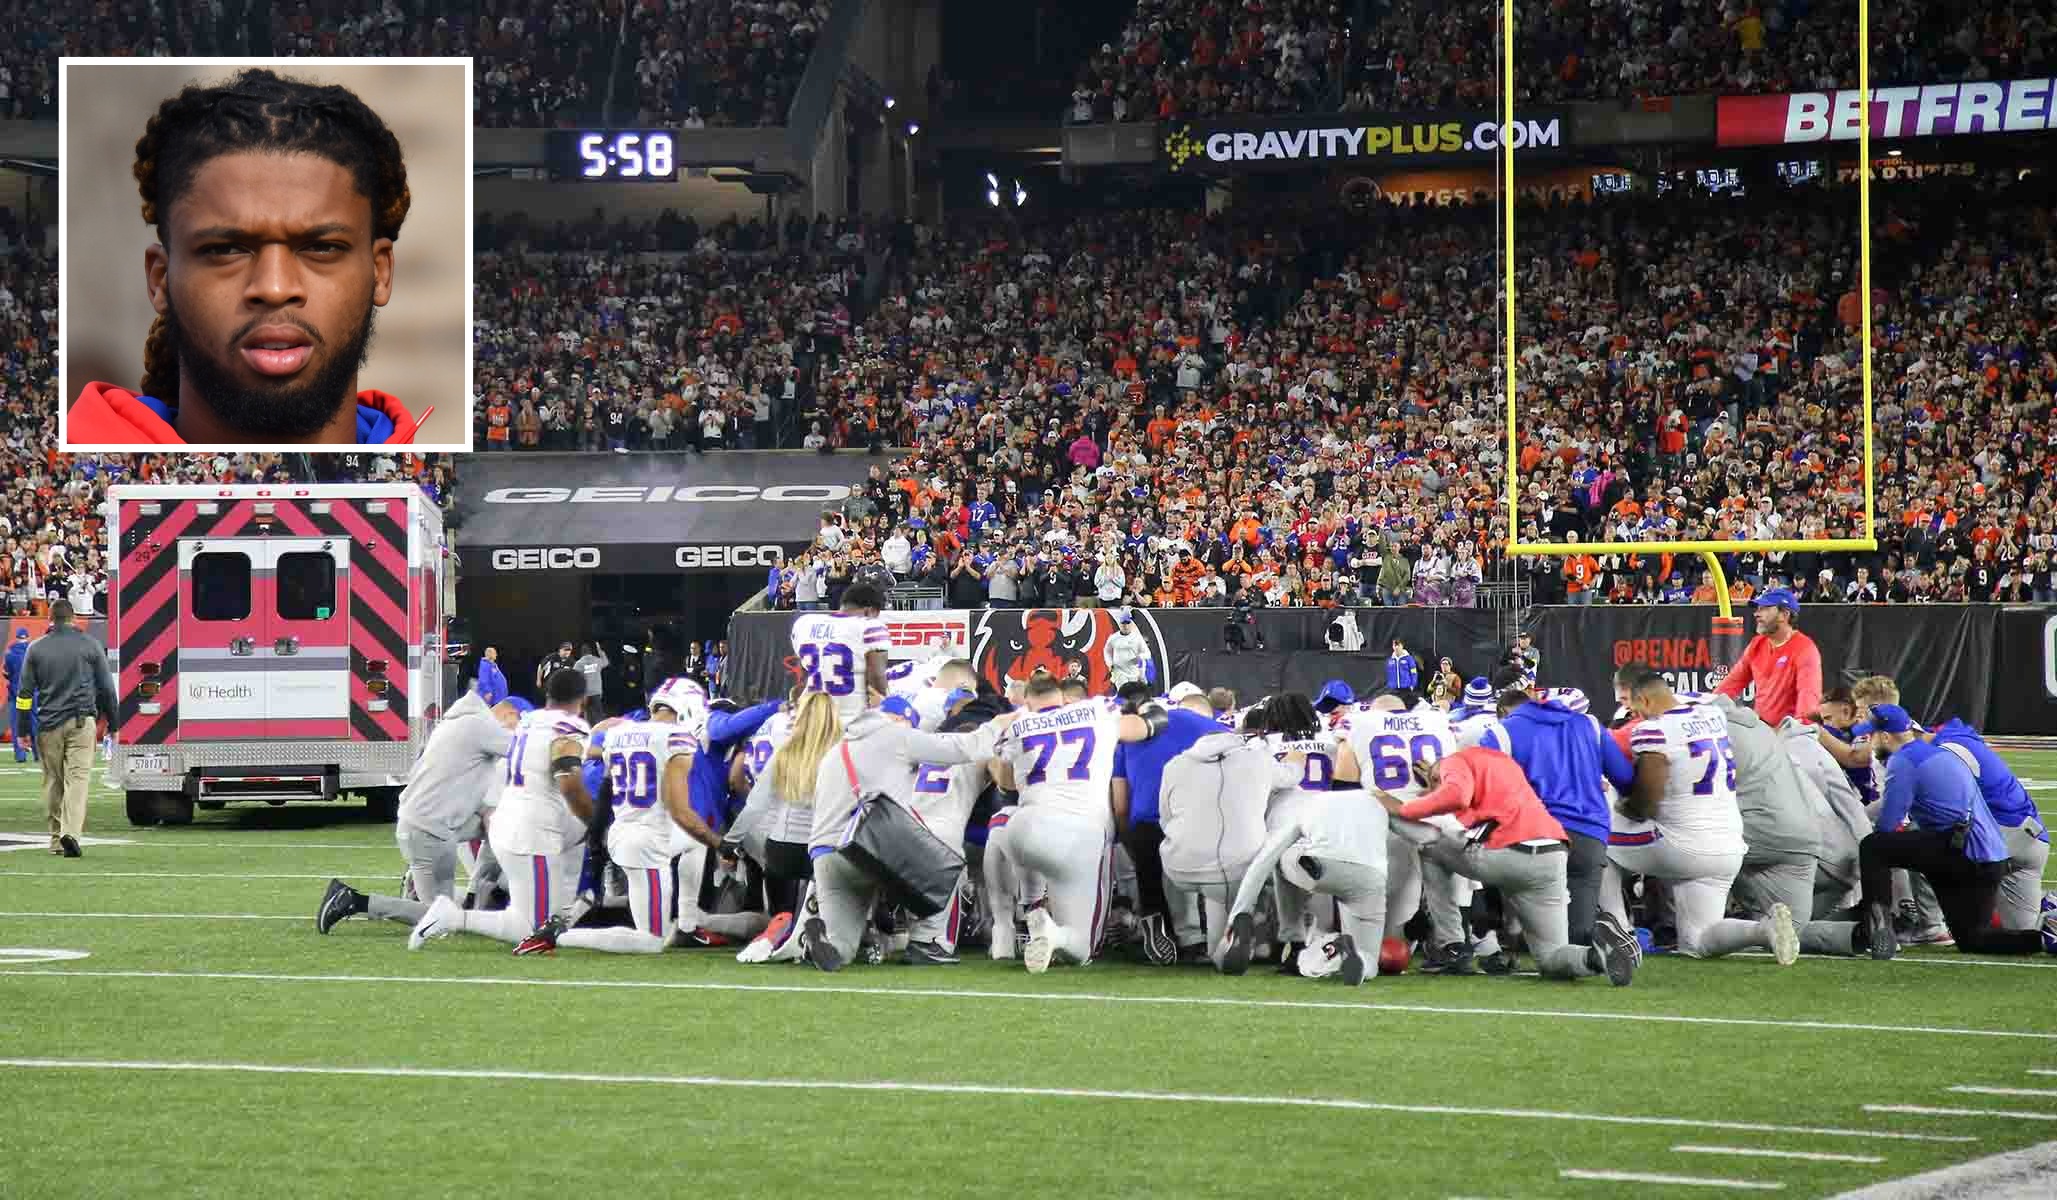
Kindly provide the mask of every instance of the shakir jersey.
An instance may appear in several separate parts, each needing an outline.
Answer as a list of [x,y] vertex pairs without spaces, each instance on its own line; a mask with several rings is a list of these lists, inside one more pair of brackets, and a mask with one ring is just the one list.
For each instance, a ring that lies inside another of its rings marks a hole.
[[1402,712],[1364,710],[1353,713],[1347,726],[1347,737],[1356,756],[1365,788],[1383,790],[1404,801],[1417,797],[1422,791],[1413,778],[1412,765],[1437,761],[1455,752],[1458,744],[1446,712],[1420,709]]
[[1104,826],[1111,826],[1110,797],[1114,754],[1119,741],[1121,711],[1110,699],[1096,698],[1044,710],[1023,712],[1001,735],[995,755],[1012,766],[1022,807],[1045,807],[1086,818]]
[[578,742],[581,754],[592,730],[578,714],[541,707],[523,715],[514,732],[505,769],[505,782],[493,822],[496,849],[503,846],[511,853],[555,855],[562,852],[582,837],[582,827],[565,804],[552,768],[552,744],[562,738]]
[[1333,785],[1338,749],[1342,742],[1341,735],[1326,730],[1304,739],[1276,733],[1266,735],[1263,740],[1275,759],[1283,760],[1289,754],[1298,753],[1305,756],[1298,782],[1281,787],[1275,782],[1268,799],[1267,823],[1276,826],[1282,813],[1313,793],[1326,793]]
[[1682,704],[1639,724],[1631,736],[1630,755],[1661,754],[1669,763],[1667,785],[1654,817],[1666,840],[1681,849],[1708,854],[1739,854],[1745,851],[1742,820],[1736,793],[1736,766],[1724,712],[1708,704]]
[[796,619],[792,631],[792,646],[802,674],[802,691],[826,693],[833,698],[838,718],[845,727],[868,707],[865,666],[869,652],[890,652],[890,635],[883,619],[833,613],[803,615]]

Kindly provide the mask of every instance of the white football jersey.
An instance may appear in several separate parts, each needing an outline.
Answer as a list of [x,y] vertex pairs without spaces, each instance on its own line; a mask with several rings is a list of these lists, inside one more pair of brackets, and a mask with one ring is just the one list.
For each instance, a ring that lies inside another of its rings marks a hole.
[[1422,794],[1412,775],[1412,765],[1437,761],[1457,751],[1458,744],[1446,712],[1430,710],[1395,712],[1369,710],[1353,713],[1346,732],[1367,789],[1384,790],[1405,802]]
[[833,613],[813,613],[796,618],[792,632],[792,646],[802,672],[802,691],[827,693],[833,699],[839,720],[846,727],[868,707],[865,665],[869,652],[890,652],[890,636],[883,619]]
[[1478,712],[1469,715],[1453,724],[1452,730],[1460,748],[1476,747],[1488,732],[1496,733],[1499,746],[1504,747],[1510,743],[1496,715],[1490,712]]
[[752,785],[768,769],[774,755],[791,735],[792,717],[789,711],[779,711],[761,724],[756,732],[743,747],[746,787]]
[[665,771],[673,758],[701,752],[700,736],[682,724],[650,721],[620,724],[608,730],[603,755],[614,813],[612,831],[638,831],[653,842],[670,842],[678,831],[661,794]]
[[564,738],[579,742],[581,755],[592,731],[588,723],[576,714],[541,707],[523,715],[514,732],[505,770],[505,784],[493,818],[494,846],[514,853],[558,855],[583,837],[583,828],[565,804],[552,768],[552,743]]
[[912,807],[931,831],[948,844],[961,842],[964,827],[979,796],[989,781],[989,774],[984,761],[947,766],[924,763],[917,770],[911,797]]
[[1333,783],[1342,735],[1323,730],[1309,738],[1293,738],[1277,733],[1265,735],[1264,743],[1276,759],[1282,760],[1289,754],[1298,753],[1306,756],[1298,782],[1282,787],[1275,783],[1269,795],[1267,814],[1267,823],[1276,825],[1284,810],[1292,807],[1310,793],[1327,793]]
[[1631,734],[1630,755],[1661,754],[1669,763],[1668,781],[1654,818],[1667,840],[1682,849],[1707,854],[1743,853],[1745,849],[1742,821],[1736,793],[1736,767],[1724,712],[1708,704],[1682,704],[1639,724]]
[[1115,702],[1104,697],[1037,711],[1025,711],[1001,734],[995,755],[1012,766],[1022,807],[1043,806],[1111,825],[1110,796],[1114,753],[1119,741],[1121,711]]

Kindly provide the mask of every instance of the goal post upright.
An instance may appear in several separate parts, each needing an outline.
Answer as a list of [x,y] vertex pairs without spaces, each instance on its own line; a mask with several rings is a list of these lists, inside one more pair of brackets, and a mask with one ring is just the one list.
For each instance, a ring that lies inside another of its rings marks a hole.
[[[1639,542],[1524,543],[1520,540],[1519,497],[1520,441],[1518,436],[1515,224],[1516,186],[1513,138],[1500,138],[1504,181],[1500,194],[1502,230],[1506,246],[1504,277],[1505,360],[1507,552],[1510,558],[1599,554],[1698,554],[1706,564],[1716,584],[1718,615],[1714,620],[1717,646],[1732,640],[1737,624],[1719,554],[1745,552],[1874,551],[1878,550],[1873,417],[1873,324],[1871,279],[1870,130],[1872,112],[1869,70],[1869,0],[1858,0],[1858,89],[1863,117],[1858,124],[1858,171],[1860,222],[1860,261],[1856,284],[1860,313],[1864,524],[1862,537],[1808,540],[1686,540]],[[1503,129],[1512,130],[1515,120],[1514,7],[1510,0],[1501,0],[1501,77]]]

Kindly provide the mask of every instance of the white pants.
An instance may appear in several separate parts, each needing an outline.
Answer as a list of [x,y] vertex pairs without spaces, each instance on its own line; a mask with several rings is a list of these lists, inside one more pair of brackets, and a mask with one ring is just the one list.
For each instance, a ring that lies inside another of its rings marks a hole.
[[1048,808],[1026,807],[1016,809],[1007,827],[1004,852],[1015,873],[1019,903],[1025,908],[1043,902],[1054,922],[1055,961],[1082,965],[1089,961],[1101,942],[1108,905],[1112,874],[1111,835],[1103,823]]
[[633,925],[627,928],[571,929],[558,936],[558,946],[589,949],[612,953],[652,954],[661,952],[670,945],[675,927],[673,911],[674,884],[672,863],[659,867],[623,867]]
[[554,856],[508,853],[495,848],[511,896],[507,909],[495,911],[465,910],[459,930],[511,943],[519,943],[557,911],[570,903],[576,892],[583,863],[583,847],[574,845],[570,850]]
[[1610,845],[1601,895],[1601,907],[1628,925],[1622,893],[1623,872],[1651,876],[1671,881],[1679,951],[1690,957],[1718,957],[1748,948],[1772,949],[1772,939],[1768,921],[1745,921],[1724,918],[1729,892],[1742,867],[1743,853],[1703,854],[1676,847],[1667,840],[1659,828],[1656,840],[1644,845]]
[[2042,881],[2050,850],[2050,844],[2035,835],[2044,828],[2039,818],[2031,817],[2025,825],[2001,828],[2010,858],[2010,872],[2001,880],[1998,898],[1998,910],[2002,927],[2008,930],[2028,930],[2037,928],[2041,921],[2040,903],[2043,894]]
[[[970,816],[970,804],[951,802],[953,790],[943,796],[917,795],[915,809],[922,821],[936,837],[952,848],[963,848],[965,828]],[[959,874],[958,885],[944,909],[928,917],[917,919],[909,930],[909,941],[935,943],[947,953],[954,953],[961,930],[961,903],[968,870]]]

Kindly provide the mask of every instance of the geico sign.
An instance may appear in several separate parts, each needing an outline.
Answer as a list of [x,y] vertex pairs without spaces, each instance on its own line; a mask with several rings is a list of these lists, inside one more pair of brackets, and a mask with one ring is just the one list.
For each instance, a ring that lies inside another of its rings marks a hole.
[[491,553],[491,563],[494,569],[503,571],[532,570],[595,569],[601,565],[601,551],[594,547],[544,547],[546,548],[496,549]]
[[784,560],[784,549],[778,545],[680,546],[675,550],[675,565],[680,568],[698,568],[765,567],[781,565]]
[[619,504],[679,502],[762,502],[835,503],[849,498],[853,490],[847,485],[803,484],[763,487],[724,484],[677,487],[665,485],[651,487],[627,486],[566,488],[554,487],[512,487],[493,489],[484,495],[485,504]]

